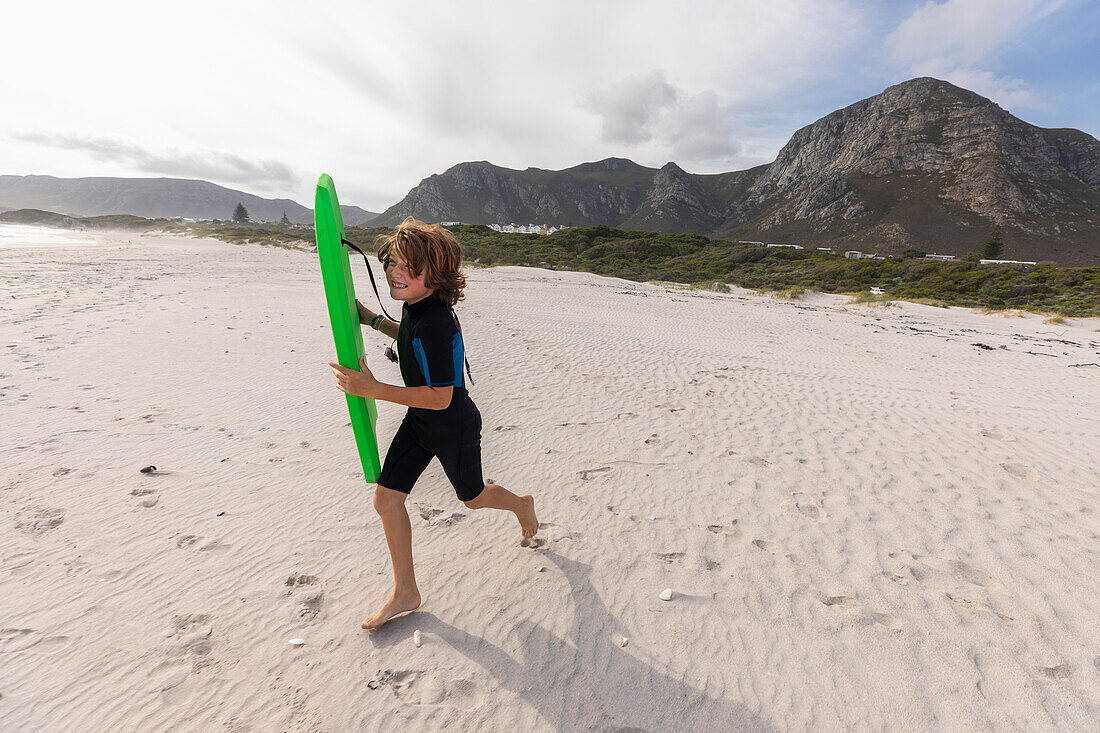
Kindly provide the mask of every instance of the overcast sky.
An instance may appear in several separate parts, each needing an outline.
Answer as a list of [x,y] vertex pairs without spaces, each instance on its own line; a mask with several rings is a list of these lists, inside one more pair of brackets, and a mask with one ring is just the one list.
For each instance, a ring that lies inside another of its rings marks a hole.
[[333,175],[343,202],[382,212],[425,177],[467,160],[487,160],[505,167],[559,169],[615,155],[656,167],[672,160],[691,173],[740,170],[772,160],[794,131],[841,107],[915,76],[935,76],[985,95],[1025,121],[1045,127],[1074,127],[1100,136],[1100,4],[1094,0],[968,0],[873,2],[850,0],[725,0],[701,2],[461,2],[281,2],[54,2],[39,0],[5,7],[0,41],[0,174],[200,178],[267,197],[288,197],[311,207],[315,180],[322,171]]

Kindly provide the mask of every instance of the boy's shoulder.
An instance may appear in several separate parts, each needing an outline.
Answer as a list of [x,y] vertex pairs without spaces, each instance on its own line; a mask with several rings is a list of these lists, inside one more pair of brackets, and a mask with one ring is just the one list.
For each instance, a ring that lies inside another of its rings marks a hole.
[[455,326],[450,307],[437,300],[428,308],[422,312],[416,320],[416,326],[417,330],[425,328],[435,329],[436,328],[445,328],[450,331],[458,329]]

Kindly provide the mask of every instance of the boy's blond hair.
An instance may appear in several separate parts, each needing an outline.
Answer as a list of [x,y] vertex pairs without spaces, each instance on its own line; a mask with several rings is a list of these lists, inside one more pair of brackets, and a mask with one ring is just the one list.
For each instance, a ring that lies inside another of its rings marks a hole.
[[466,276],[461,272],[462,258],[461,245],[450,231],[437,224],[430,224],[408,217],[400,224],[395,233],[389,236],[381,235],[378,239],[377,257],[385,269],[394,261],[394,254],[398,255],[415,275],[424,274],[425,286],[435,291],[434,295],[450,308],[464,298],[463,290],[466,285]]

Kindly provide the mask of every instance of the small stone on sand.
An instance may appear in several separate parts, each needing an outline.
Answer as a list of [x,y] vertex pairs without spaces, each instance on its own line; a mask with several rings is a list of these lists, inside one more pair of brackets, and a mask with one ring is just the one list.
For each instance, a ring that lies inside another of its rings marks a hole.
[[659,594],[659,599],[666,601],[670,601],[672,597],[673,593],[671,588],[667,588]]
[[289,641],[290,644],[294,646],[300,646],[304,644],[304,639],[300,638],[294,638]]
[[623,637],[621,642],[619,646],[624,647],[628,644],[628,638],[624,637]]
[[413,642],[414,646],[418,648],[422,646],[422,638],[420,630],[415,630],[413,636]]

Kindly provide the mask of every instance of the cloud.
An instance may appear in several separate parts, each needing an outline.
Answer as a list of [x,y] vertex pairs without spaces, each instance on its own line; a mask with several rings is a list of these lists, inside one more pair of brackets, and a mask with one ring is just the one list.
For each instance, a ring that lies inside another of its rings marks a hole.
[[718,96],[714,91],[708,90],[683,99],[666,111],[662,132],[669,142],[672,156],[690,163],[715,160],[728,161],[740,152],[740,147],[734,141],[734,128],[728,112],[720,106]]
[[985,0],[931,0],[918,8],[885,38],[886,57],[909,76],[935,76],[980,93],[1005,106],[1042,107],[1042,101],[1023,79],[999,76],[988,69],[1011,41],[1042,20],[1066,5],[1067,0],[1004,0],[992,3]]
[[665,109],[674,104],[682,95],[681,91],[667,82],[663,71],[654,71],[645,75],[628,77],[588,97],[587,106],[601,117],[601,139],[606,142],[634,145],[652,140],[654,135],[654,124]]
[[112,138],[71,135],[35,131],[9,133],[12,138],[53,148],[83,152],[98,161],[122,164],[144,172],[178,177],[195,178],[252,185],[264,190],[279,189],[294,185],[298,178],[287,165],[275,160],[254,161],[235,154],[218,151],[207,151],[200,153],[185,153],[174,150],[163,153],[155,153],[140,146]]
[[941,3],[929,1],[915,11],[886,38],[886,47],[895,61],[904,64],[912,64],[934,59],[950,59],[960,65],[976,65],[986,60],[1009,40],[1024,30],[1062,7],[1067,0],[1001,0],[995,3],[984,0],[946,0]]
[[682,164],[690,165],[717,161],[728,162],[738,153],[740,147],[733,141],[734,127],[715,90],[707,90],[691,95],[667,81],[663,71],[657,70],[644,75],[628,76],[603,89],[588,95],[584,106],[600,118],[601,139],[605,142],[636,147],[645,146],[656,151],[663,151]]

